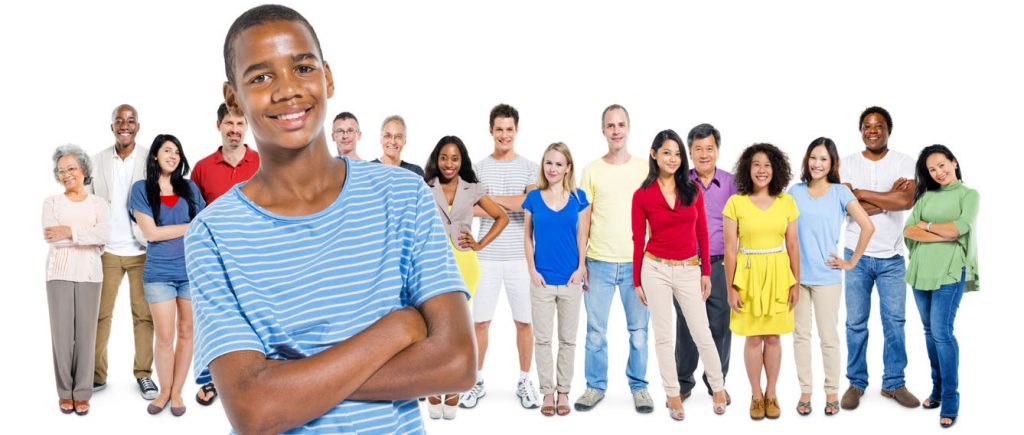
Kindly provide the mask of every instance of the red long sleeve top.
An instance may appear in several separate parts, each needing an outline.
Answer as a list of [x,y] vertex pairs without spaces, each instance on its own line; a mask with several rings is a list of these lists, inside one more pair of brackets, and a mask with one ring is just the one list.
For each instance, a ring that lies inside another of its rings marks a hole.
[[[709,247],[709,235],[702,194],[698,188],[694,201],[689,205],[684,205],[677,195],[675,207],[671,209],[657,182],[645,188],[642,187],[635,192],[632,203],[633,269],[634,286],[640,286],[640,276],[643,257],[645,250],[660,258],[675,260],[685,260],[699,253],[701,262],[701,272],[703,276],[710,276]],[[650,239],[646,240],[648,223],[650,227]]]

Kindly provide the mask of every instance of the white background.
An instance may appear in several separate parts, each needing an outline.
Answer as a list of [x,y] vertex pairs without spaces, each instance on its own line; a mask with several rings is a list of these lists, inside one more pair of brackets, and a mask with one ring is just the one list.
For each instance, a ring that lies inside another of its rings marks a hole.
[[[1015,358],[1019,353],[1016,243],[1020,243],[1017,198],[1005,185],[1014,181],[1022,98],[1021,11],[1002,2],[871,2],[731,2],[727,4],[659,5],[607,2],[570,3],[512,2],[497,3],[287,2],[312,21],[334,74],[337,91],[327,112],[352,111],[362,120],[361,157],[379,157],[379,121],[393,113],[404,115],[409,126],[405,160],[422,165],[438,137],[454,133],[467,141],[474,162],[491,151],[487,111],[500,101],[515,105],[521,114],[517,151],[536,162],[549,142],[566,141],[581,168],[607,150],[598,124],[602,109],[613,102],[625,105],[632,116],[631,152],[643,155],[657,130],[672,128],[683,135],[696,123],[711,122],[723,132],[720,167],[731,168],[741,148],[756,141],[773,142],[789,153],[795,168],[807,144],[819,135],[834,138],[844,156],[863,148],[856,125],[862,108],[884,105],[895,117],[890,147],[912,155],[932,142],[949,145],[961,161],[966,183],[983,193],[979,227],[985,292],[965,296],[956,322],[961,351],[961,418],[955,429],[972,433],[1008,427],[1022,386]],[[39,206],[45,196],[61,192],[52,177],[50,155],[57,144],[76,143],[93,153],[113,144],[109,116],[116,104],[131,103],[140,111],[139,143],[148,145],[157,133],[177,134],[193,164],[219,145],[215,111],[222,98],[224,36],[232,20],[255,2],[15,3],[2,13],[2,123],[8,149],[3,180],[7,209],[3,221],[5,303],[0,308],[4,378],[0,407],[2,432],[223,433],[230,430],[219,404],[205,409],[193,403],[194,386],[187,384],[188,413],[181,418],[147,415],[131,374],[132,349],[127,284],[118,298],[110,346],[109,388],[93,397],[93,411],[85,418],[58,413],[52,371],[43,268],[47,248],[40,235]],[[435,433],[646,432],[767,429],[801,433],[820,431],[861,433],[883,430],[938,431],[938,411],[908,410],[880,397],[881,329],[876,309],[872,316],[869,358],[871,384],[860,409],[825,418],[818,367],[812,417],[800,417],[793,411],[798,393],[790,337],[786,335],[779,391],[784,417],[774,422],[751,422],[746,413],[749,391],[742,359],[742,338],[735,337],[728,387],[735,402],[724,417],[712,415],[710,398],[699,393],[687,402],[687,421],[672,423],[662,405],[663,397],[652,345],[647,378],[657,406],[653,416],[633,413],[624,374],[627,341],[620,303],[614,303],[610,320],[609,396],[593,412],[550,418],[522,409],[513,396],[517,369],[511,318],[503,300],[492,328],[491,348],[484,371],[489,393],[475,410],[459,410],[457,420],[425,423]],[[907,386],[924,399],[931,387],[921,324],[911,294],[907,296]],[[585,315],[581,317],[572,399],[582,392]]]

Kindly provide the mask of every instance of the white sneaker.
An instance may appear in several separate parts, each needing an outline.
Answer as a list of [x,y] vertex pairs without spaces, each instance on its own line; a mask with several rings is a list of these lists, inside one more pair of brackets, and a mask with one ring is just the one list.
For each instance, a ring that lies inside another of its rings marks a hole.
[[459,406],[467,409],[475,407],[479,399],[484,397],[486,393],[484,386],[483,380],[479,380],[471,390],[460,394],[460,401]]
[[516,394],[520,398],[522,406],[527,409],[534,409],[539,407],[542,403],[539,393],[532,383],[529,379],[519,381]]

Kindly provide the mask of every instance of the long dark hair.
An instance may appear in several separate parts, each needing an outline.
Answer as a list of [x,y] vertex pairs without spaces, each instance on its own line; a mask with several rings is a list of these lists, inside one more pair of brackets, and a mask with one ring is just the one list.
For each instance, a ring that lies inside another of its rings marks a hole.
[[809,159],[812,151],[819,146],[825,146],[827,152],[831,161],[830,164],[830,169],[825,179],[830,183],[837,184],[841,183],[839,172],[840,160],[836,144],[830,138],[824,137],[819,137],[810,143],[803,159],[802,165],[801,182],[810,183],[812,179],[809,168]]
[[[697,185],[689,178],[689,167],[686,155],[682,149],[684,143],[680,136],[672,129],[668,129],[660,132],[656,135],[652,143],[651,149],[654,155],[663,146],[665,142],[670,140],[676,142],[680,149],[680,155],[681,163],[674,175],[675,183],[676,187],[677,199],[687,206],[691,205],[694,200],[697,193]],[[658,177],[660,171],[655,158],[652,154],[649,158],[649,173],[647,178],[643,182],[641,187],[647,189]]]
[[158,153],[163,144],[170,142],[176,146],[179,153],[180,160],[178,166],[170,173],[170,181],[175,195],[186,201],[189,207],[189,215],[190,221],[198,213],[196,201],[193,195],[193,191],[185,177],[190,173],[190,167],[180,142],[175,136],[168,134],[160,134],[155,137],[149,152],[146,165],[146,188],[147,200],[153,213],[154,222],[159,226],[160,207],[161,209],[159,178],[161,174],[161,169],[157,160]]
[[914,203],[926,192],[940,189],[941,185],[930,176],[927,166],[927,158],[933,154],[940,153],[944,155],[950,162],[956,162],[955,174],[958,180],[962,180],[961,170],[959,162],[948,147],[940,144],[936,144],[924,148],[921,152],[917,160],[915,178],[916,186],[914,196]]
[[438,161],[441,150],[448,144],[455,144],[457,147],[461,156],[461,163],[458,176],[469,183],[478,183],[479,181],[473,169],[466,145],[458,136],[450,135],[441,138],[435,146],[430,155],[424,169],[424,178],[425,182],[429,183],[435,178],[440,179],[440,173]]

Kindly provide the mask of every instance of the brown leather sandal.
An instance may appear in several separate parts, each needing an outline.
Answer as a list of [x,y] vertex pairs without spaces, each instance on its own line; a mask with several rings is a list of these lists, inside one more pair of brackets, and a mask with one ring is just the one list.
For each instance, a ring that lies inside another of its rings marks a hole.
[[[559,393],[556,398],[556,411],[557,415],[562,416],[568,415],[570,413],[571,409],[568,404],[569,400],[567,394],[563,393]],[[564,396],[566,401],[557,400]]]
[[71,399],[59,399],[59,408],[62,413],[66,414],[70,414],[74,412],[74,401]]
[[90,405],[88,400],[74,400],[74,411],[77,415],[82,416],[87,415],[90,409]]

